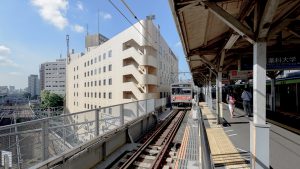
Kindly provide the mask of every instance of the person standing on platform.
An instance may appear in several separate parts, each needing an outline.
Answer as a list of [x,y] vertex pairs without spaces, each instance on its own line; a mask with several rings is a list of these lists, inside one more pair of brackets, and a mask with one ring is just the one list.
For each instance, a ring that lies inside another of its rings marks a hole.
[[243,101],[243,105],[244,111],[245,112],[247,117],[251,116],[252,115],[251,110],[251,103],[250,103],[252,98],[252,94],[250,93],[248,88],[246,86],[243,91],[241,97]]
[[234,116],[234,111],[236,98],[235,100],[232,90],[229,90],[229,92],[226,97],[226,101],[227,101],[231,117],[232,119]]

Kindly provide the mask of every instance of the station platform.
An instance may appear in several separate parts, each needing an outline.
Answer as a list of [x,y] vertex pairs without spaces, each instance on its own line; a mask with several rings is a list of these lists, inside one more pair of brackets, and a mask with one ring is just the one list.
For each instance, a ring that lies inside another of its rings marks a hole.
[[245,157],[235,146],[231,141],[226,133],[226,131],[222,126],[217,124],[217,118],[215,114],[209,109],[208,105],[204,102],[200,102],[199,105],[202,112],[207,134],[212,157],[212,159],[216,168],[224,168],[228,169],[239,168],[250,168],[249,161]]
[[[270,169],[290,169],[299,168],[300,164],[300,135],[296,133],[284,128],[281,124],[277,123],[273,123],[272,119],[267,121],[270,126],[270,155]],[[247,117],[245,113],[242,109],[235,107],[235,117],[231,119],[227,103],[223,103],[223,112],[225,125],[216,127],[222,127],[226,135],[240,155],[248,162],[250,161],[250,123],[253,119],[253,117]],[[202,109],[203,115],[205,114],[206,110],[213,114],[208,116],[215,119],[210,123],[215,125],[217,122],[215,111],[215,100],[213,100],[212,105],[213,105],[211,110],[205,102],[199,104],[203,104]]]

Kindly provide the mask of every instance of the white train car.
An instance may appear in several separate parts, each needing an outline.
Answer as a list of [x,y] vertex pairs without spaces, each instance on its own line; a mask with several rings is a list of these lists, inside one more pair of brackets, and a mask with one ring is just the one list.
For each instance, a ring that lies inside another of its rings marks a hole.
[[180,83],[175,83],[171,85],[171,104],[173,109],[191,109],[192,105],[193,93],[193,84],[189,82],[178,82]]

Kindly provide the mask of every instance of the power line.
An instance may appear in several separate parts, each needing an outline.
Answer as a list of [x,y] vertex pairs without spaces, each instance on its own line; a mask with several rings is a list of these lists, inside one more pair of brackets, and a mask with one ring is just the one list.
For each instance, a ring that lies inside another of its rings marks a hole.
[[108,0],[115,9],[129,22],[137,31],[146,41],[150,43],[154,46],[153,43],[152,43],[138,30],[134,25],[125,15],[112,1],[113,0]]
[[144,29],[151,39],[153,40],[152,36],[151,35],[148,31],[140,21],[140,20],[135,14],[133,11],[125,1],[126,0],[121,0],[121,1],[133,16]]

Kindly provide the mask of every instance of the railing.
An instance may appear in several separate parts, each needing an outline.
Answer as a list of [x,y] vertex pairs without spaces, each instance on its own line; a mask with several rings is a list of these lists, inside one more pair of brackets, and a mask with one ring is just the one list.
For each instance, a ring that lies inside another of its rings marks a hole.
[[166,105],[166,98],[156,99],[143,100],[96,109],[50,117],[4,126],[0,127],[0,151],[7,151],[12,153],[12,168],[28,168],[40,162],[62,153],[72,148],[88,141],[111,130],[121,126],[145,114],[150,113]]
[[196,111],[198,116],[199,135],[200,137],[199,142],[200,140],[201,154],[201,161],[202,169],[215,169],[214,164],[212,159],[211,152],[208,139],[203,117],[202,112],[198,104],[196,103],[199,103],[199,93],[197,93],[196,101],[193,103],[193,107],[192,109]]

